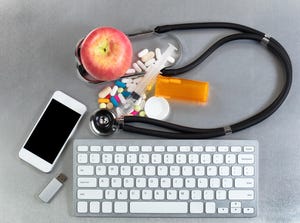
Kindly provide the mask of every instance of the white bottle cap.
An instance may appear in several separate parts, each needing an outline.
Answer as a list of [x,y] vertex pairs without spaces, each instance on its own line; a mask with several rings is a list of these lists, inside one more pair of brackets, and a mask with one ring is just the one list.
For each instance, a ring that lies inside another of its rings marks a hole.
[[144,110],[147,116],[147,117],[156,119],[161,120],[165,120],[168,116],[170,112],[170,107],[168,101],[165,99],[166,98],[153,96],[146,101],[145,105]]

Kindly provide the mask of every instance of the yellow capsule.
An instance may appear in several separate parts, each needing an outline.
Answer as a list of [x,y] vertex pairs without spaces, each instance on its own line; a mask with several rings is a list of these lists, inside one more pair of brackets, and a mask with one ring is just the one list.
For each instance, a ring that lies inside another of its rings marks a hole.
[[139,114],[139,116],[143,117],[147,116],[146,115],[145,111],[140,111]]
[[123,88],[118,88],[118,93],[121,93],[125,90]]
[[139,112],[141,109],[142,108],[138,105],[135,105],[134,108],[135,111]]
[[104,103],[108,103],[109,101],[109,99],[107,98],[98,98],[98,102],[99,104]]

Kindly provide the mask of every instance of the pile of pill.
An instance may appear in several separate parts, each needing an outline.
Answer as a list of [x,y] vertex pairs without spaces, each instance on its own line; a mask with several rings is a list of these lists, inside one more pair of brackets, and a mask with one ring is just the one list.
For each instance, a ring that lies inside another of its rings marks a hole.
[[[113,86],[107,86],[100,91],[98,95],[98,103],[100,109],[108,109],[110,110],[115,109],[122,104],[126,103],[126,99],[135,89],[138,84],[142,81],[143,77],[124,77],[115,81]],[[152,65],[153,65],[155,61],[161,57],[161,50],[158,48],[156,48],[155,51],[150,51],[146,49],[141,50],[138,54],[138,60],[132,64],[132,68],[128,69],[126,73],[128,75],[144,72]],[[130,115],[138,115],[143,117],[146,116],[144,109],[147,97],[145,93],[140,98],[135,104],[134,109],[130,113]],[[167,59],[169,63],[175,63],[175,58],[171,57]],[[151,90],[151,87],[146,90]]]

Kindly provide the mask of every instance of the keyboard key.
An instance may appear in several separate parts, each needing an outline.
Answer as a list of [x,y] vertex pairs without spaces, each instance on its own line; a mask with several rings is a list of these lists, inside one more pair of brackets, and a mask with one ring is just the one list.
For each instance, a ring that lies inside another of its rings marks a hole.
[[150,159],[149,158],[149,154],[139,154],[139,163],[144,164],[148,164]]
[[158,178],[148,178],[148,187],[153,188],[157,188],[159,184],[158,181],[159,183]]
[[151,152],[152,150],[152,146],[142,146],[141,149],[142,152]]
[[151,200],[152,198],[152,191],[150,190],[142,190],[142,199],[145,200]]
[[253,154],[239,154],[238,157],[238,163],[243,164],[253,164],[254,162],[254,158]]
[[170,152],[177,152],[177,146],[167,146],[167,151]]
[[216,193],[216,199],[219,200],[225,200],[227,198],[227,194],[226,190],[217,190]]
[[163,146],[154,146],[154,151],[157,152],[164,152],[165,151],[165,147]]
[[211,163],[211,155],[207,154],[201,154],[201,163],[203,164],[207,164]]
[[254,186],[254,179],[252,178],[236,178],[235,181],[235,187],[238,188],[253,188]]
[[233,176],[241,176],[242,174],[242,167],[240,166],[232,166],[232,170],[231,171]]
[[119,174],[118,166],[109,166],[108,169],[108,175],[113,176],[115,176]]
[[201,146],[193,146],[192,149],[193,152],[203,152],[203,147]]
[[113,146],[104,146],[102,147],[104,152],[112,152],[114,148]]
[[188,188],[194,188],[196,184],[196,180],[193,178],[186,178],[185,181],[185,187]]
[[165,164],[173,164],[175,160],[174,158],[174,154],[164,154],[163,158],[164,157],[163,159]]
[[205,172],[205,170],[204,166],[195,166],[194,168],[194,172],[196,176],[204,176]]
[[241,152],[242,151],[242,147],[240,146],[231,146],[231,152]]
[[203,202],[191,202],[190,205],[190,213],[203,213]]
[[230,190],[228,193],[230,201],[231,200],[250,200],[254,199],[254,191],[252,190]]
[[97,179],[95,178],[78,178],[77,181],[77,186],[80,187],[96,187],[97,185]]
[[127,213],[128,211],[128,203],[126,202],[115,202],[114,205],[114,212],[117,213]]
[[230,211],[231,209],[231,213],[236,214],[242,213],[241,212],[241,208],[231,208]]
[[173,187],[176,188],[182,188],[183,186],[183,179],[181,178],[173,178],[172,182],[173,180]]
[[146,178],[136,178],[136,187],[141,188],[147,187],[146,186]]
[[254,167],[252,166],[245,166],[244,169],[244,175],[247,176],[253,176],[254,174]]
[[223,158],[224,160],[223,155],[224,154],[214,154],[213,157],[213,163],[216,164],[222,164],[223,162]]
[[204,200],[213,200],[214,198],[214,191],[212,190],[204,190],[203,195]]
[[116,151],[119,152],[126,152],[126,146],[116,146]]
[[151,157],[151,162],[154,164],[158,164],[162,163],[162,155],[160,154],[152,154]]
[[244,152],[254,152],[255,148],[254,150],[254,146],[244,146],[244,149],[243,147]]
[[102,163],[107,164],[113,163],[111,162],[113,161],[112,154],[106,154],[108,153],[102,155]]
[[206,178],[198,178],[198,187],[201,188],[207,188],[208,186],[208,179]]
[[216,176],[217,174],[217,167],[215,166],[207,166],[207,175],[210,176]]
[[180,146],[179,148],[180,152],[190,152],[191,149],[190,146]]
[[92,203],[91,201],[89,205],[90,207],[90,212],[93,213],[99,213],[100,211],[100,202],[96,201],[92,201]]
[[125,200],[129,197],[128,196],[127,190],[118,190],[117,193],[117,198],[120,200]]
[[91,154],[90,155],[90,163],[99,163],[100,161],[100,155],[98,154],[93,153]]
[[77,174],[80,175],[93,175],[94,173],[94,167],[89,165],[90,166],[78,166],[77,170]]
[[109,187],[110,183],[109,185],[109,178],[102,178],[102,176],[99,180],[99,186],[100,188]]
[[136,176],[142,176],[143,174],[143,167],[141,166],[133,166],[133,175]]
[[171,179],[169,178],[161,178],[160,182],[160,186],[163,188],[167,188],[171,187]]
[[98,175],[102,176],[106,175],[106,166],[96,166],[96,175]]
[[78,146],[77,149],[77,151],[81,152],[85,152],[88,151],[88,146]]
[[87,154],[78,154],[77,158],[77,162],[81,164],[87,163],[88,162],[88,158]]
[[205,151],[208,152],[215,152],[216,151],[216,147],[214,146],[205,146]]
[[183,166],[182,169],[182,175],[185,176],[192,176],[193,174],[193,167],[191,166]]
[[77,202],[77,212],[80,213],[87,213],[88,209],[88,205],[87,202],[83,201],[79,201],[81,202]]
[[157,200],[161,200],[165,199],[165,191],[163,190],[155,190],[154,193],[154,199]]
[[157,175],[160,176],[167,176],[168,174],[168,167],[166,166],[158,166],[157,169]]
[[112,202],[102,202],[102,212],[105,213],[112,213]]
[[201,200],[202,196],[202,194],[201,190],[192,190],[191,195],[192,200]]
[[123,164],[125,162],[125,158],[124,154],[115,154],[114,158],[114,162],[117,164]]
[[173,176],[179,176],[180,174],[180,167],[178,166],[171,166],[170,169],[170,175]]
[[130,212],[133,213],[187,213],[188,211],[188,203],[186,202],[130,202]]
[[129,146],[128,148],[129,152],[138,152],[139,150],[139,146]]
[[198,164],[199,162],[199,155],[197,154],[189,154],[188,157],[188,163],[193,164]]
[[222,181],[222,187],[225,188],[231,188],[233,185],[233,180],[230,178],[223,178]]
[[133,164],[137,163],[137,155],[135,154],[127,154],[127,161],[129,164]]
[[93,152],[100,152],[101,151],[101,147],[99,146],[90,146],[90,151]]
[[210,181],[210,187],[213,188],[219,188],[220,186],[220,179],[218,178],[211,178]]
[[122,187],[122,179],[120,178],[112,178],[111,181],[111,186],[114,188],[118,187]]
[[176,163],[181,164],[185,164],[186,162],[186,154],[177,154],[176,157]]
[[229,151],[229,147],[227,146],[218,146],[218,152],[228,152]]
[[120,174],[123,176],[129,176],[131,174],[131,170],[130,166],[121,166],[120,169]]
[[190,194],[188,190],[180,190],[179,193],[179,199],[182,200],[186,200],[190,199]]
[[105,190],[105,199],[112,200],[110,199],[115,199],[116,195],[116,191],[114,190]]
[[141,199],[140,198],[140,191],[138,190],[130,190],[129,193],[130,199],[135,200]]
[[177,191],[175,190],[167,190],[166,195],[167,193],[167,200],[176,200],[177,198]]
[[213,202],[206,202],[205,207],[205,212],[208,214],[212,214],[216,212],[216,204]]
[[145,169],[145,175],[148,176],[154,176],[156,172],[155,169],[156,169],[155,166],[146,166]]
[[254,213],[254,208],[243,208],[243,213],[247,214],[251,214]]
[[123,184],[125,188],[132,188],[134,185],[134,179],[132,178],[124,178],[123,181],[124,183]]
[[103,191],[101,190],[78,190],[77,193],[77,198],[80,199],[102,199],[103,197]]
[[229,167],[227,166],[220,166],[219,169],[219,175],[222,176],[228,176],[230,171],[229,172]]
[[234,154],[226,154],[225,158],[225,162],[228,164],[234,164],[236,161],[236,155]]
[[228,208],[223,207],[221,208],[216,209],[218,210],[218,213],[223,214],[227,214],[228,212]]

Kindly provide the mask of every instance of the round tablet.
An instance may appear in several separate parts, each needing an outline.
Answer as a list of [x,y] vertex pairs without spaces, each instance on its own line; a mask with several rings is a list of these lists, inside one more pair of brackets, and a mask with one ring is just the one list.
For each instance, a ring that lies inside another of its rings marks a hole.
[[161,97],[157,97],[153,96],[148,99],[145,104],[144,110],[147,116],[147,117],[156,119],[161,120],[163,120],[167,118],[170,112],[170,107],[168,102],[165,98]]

